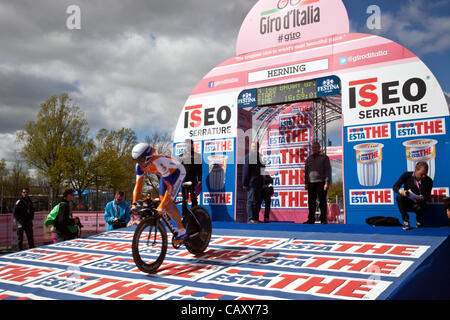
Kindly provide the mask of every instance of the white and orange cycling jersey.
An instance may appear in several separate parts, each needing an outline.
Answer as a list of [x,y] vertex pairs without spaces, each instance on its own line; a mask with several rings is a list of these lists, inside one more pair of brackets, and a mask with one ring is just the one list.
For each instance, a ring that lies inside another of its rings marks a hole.
[[164,208],[170,200],[174,201],[184,180],[186,175],[185,167],[177,160],[169,156],[163,155],[153,155],[145,167],[142,167],[138,164],[136,164],[136,182],[133,194],[133,203],[135,203],[140,197],[142,193],[143,181],[145,172],[159,175],[161,177],[160,181],[159,192],[161,202],[158,208],[160,209]]

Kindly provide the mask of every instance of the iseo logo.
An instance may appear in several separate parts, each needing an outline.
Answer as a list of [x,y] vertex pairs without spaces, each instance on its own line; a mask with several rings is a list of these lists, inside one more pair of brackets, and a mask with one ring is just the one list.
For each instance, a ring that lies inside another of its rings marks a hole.
[[399,81],[384,82],[380,84],[377,77],[373,78],[369,78],[349,82],[349,108],[351,109],[359,107],[373,107],[381,100],[382,105],[394,104],[400,102],[400,96],[411,102],[415,102],[420,100],[425,96],[427,89],[426,84],[421,78],[411,78],[402,83],[401,85]]
[[223,125],[229,122],[231,118],[231,111],[230,107],[226,106],[222,106],[216,110],[215,108],[205,108],[204,110],[202,105],[196,105],[192,106],[186,106],[184,116],[184,129],[189,127],[194,128],[198,127],[203,124],[203,126],[213,126],[217,124]]

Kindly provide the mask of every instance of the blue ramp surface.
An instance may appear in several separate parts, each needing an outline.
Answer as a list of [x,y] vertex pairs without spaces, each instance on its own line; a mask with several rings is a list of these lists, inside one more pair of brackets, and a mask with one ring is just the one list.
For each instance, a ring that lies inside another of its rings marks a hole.
[[[157,274],[151,275],[140,272],[134,264],[131,253],[131,244],[134,228],[129,228],[103,233],[87,238],[82,238],[0,256],[0,300],[25,299],[117,299],[130,300],[149,299],[168,300],[191,299],[214,300],[279,299],[342,299],[363,300],[390,299],[400,292],[404,295],[403,286],[408,283],[407,288],[420,288],[412,285],[415,273],[447,239],[449,232],[441,229],[413,230],[409,233],[402,232],[401,228],[374,228],[369,226],[301,225],[287,224],[251,225],[231,223],[214,223],[213,234],[209,248],[202,255],[194,256],[183,248],[177,250],[169,248],[164,262]],[[432,272],[447,272],[448,270],[433,270]]]

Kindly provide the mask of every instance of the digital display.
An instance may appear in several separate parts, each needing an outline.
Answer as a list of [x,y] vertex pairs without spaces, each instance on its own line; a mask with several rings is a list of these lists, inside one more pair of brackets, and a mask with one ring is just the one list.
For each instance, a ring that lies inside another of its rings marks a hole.
[[300,101],[309,100],[317,98],[317,93],[316,80],[309,81],[297,82],[261,88],[257,88],[257,106],[272,105],[288,103]]

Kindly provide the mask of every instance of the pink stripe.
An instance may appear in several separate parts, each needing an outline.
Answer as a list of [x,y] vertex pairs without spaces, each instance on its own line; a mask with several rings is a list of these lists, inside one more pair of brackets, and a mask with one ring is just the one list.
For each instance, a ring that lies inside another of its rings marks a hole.
[[[345,40],[338,41],[328,44],[315,45],[301,50],[283,51],[290,47],[295,47],[295,45],[279,47],[269,50],[276,50],[277,54],[262,55],[262,51],[253,52],[252,55],[261,55],[257,58],[249,58],[244,59],[240,56],[229,59],[209,72],[205,77],[212,77],[250,70],[259,67],[269,67],[278,64],[282,64],[286,65],[300,61],[311,59],[316,59],[317,56],[328,56],[334,54],[335,56],[339,53],[339,57],[349,55],[358,50],[374,50],[380,46],[398,45],[387,39],[371,35],[355,34],[357,35],[345,34]],[[405,49],[400,46],[402,53]],[[339,66],[338,62],[336,65]]]
[[[319,71],[306,74],[298,75],[275,79],[271,79],[253,83],[250,85],[258,87],[268,83],[282,82],[285,80],[299,80],[303,78],[312,79],[315,75],[326,74],[339,74],[335,71],[346,71],[353,68],[364,67],[368,69],[373,69],[372,65],[382,63],[386,63],[405,59],[416,58],[414,54],[398,44],[391,42],[391,43],[344,52],[338,55],[315,56],[314,60],[318,60],[328,58],[330,62],[330,69],[325,71]],[[248,87],[248,73],[267,69],[279,67],[295,63],[300,63],[307,62],[305,58],[299,61],[286,61],[285,57],[280,57],[279,61],[283,61],[283,64],[275,64],[276,59],[269,62],[274,63],[266,66],[263,64],[256,65],[261,61],[255,61],[256,68],[249,70],[243,70],[216,77],[211,76],[212,72],[202,79],[195,89],[193,90],[192,95],[206,93],[212,93],[216,91],[220,91],[235,88]],[[382,51],[388,54],[359,60],[354,62],[350,61],[342,65],[340,63],[340,58],[347,56],[355,57],[368,55],[370,53],[377,53]],[[231,83],[217,86],[211,89],[208,85],[212,80],[216,83],[234,78],[238,80]]]

